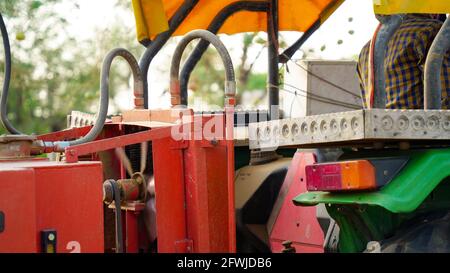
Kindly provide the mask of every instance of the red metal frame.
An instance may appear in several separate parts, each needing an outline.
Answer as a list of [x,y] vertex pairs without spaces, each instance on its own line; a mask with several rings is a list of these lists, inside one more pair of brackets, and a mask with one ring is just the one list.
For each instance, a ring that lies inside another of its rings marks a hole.
[[65,148],[66,162],[71,163],[77,162],[79,156],[85,155],[108,150],[116,148],[149,141],[166,137],[170,137],[172,127],[166,127],[162,128],[151,129],[141,132],[113,137],[106,139],[98,140],[83,144],[72,146]]
[[137,232],[139,228],[138,227],[138,218],[141,211],[137,210],[138,211],[130,210],[125,210],[123,213],[125,217],[123,217],[125,222],[123,226],[124,226],[125,234],[124,239],[125,237],[125,249],[126,253],[138,253],[139,249],[139,233]]
[[52,141],[62,141],[66,140],[79,138],[87,134],[90,130],[92,126],[88,126],[84,127],[76,128],[71,128],[66,130],[40,135],[36,138],[44,141],[54,142]]
[[[183,140],[175,141],[171,136],[172,130],[178,130],[174,126],[150,129],[141,132],[106,138],[79,145],[72,146],[65,148],[66,162],[71,163],[77,162],[79,157],[143,142],[152,141],[153,158],[155,183],[157,219],[158,252],[236,252],[234,200],[234,155],[233,128],[233,112],[230,108],[226,115],[200,116],[195,116],[194,120],[202,126],[212,118],[220,116],[226,129],[216,141],[209,141],[203,137],[198,140]],[[138,250],[138,238],[137,215],[132,212],[126,211],[124,217],[124,233],[126,240],[126,252],[134,252]],[[56,141],[80,137],[89,131],[90,126],[39,136],[39,140]],[[194,123],[182,125],[191,128],[193,133]],[[108,126],[124,126],[121,124],[109,124]]]
[[[153,151],[156,198],[158,245],[158,252],[235,252],[234,195],[230,193],[230,179],[232,183],[231,188],[234,192],[234,145],[232,139],[228,140],[222,135],[222,140],[215,142],[208,141],[204,139],[198,140],[174,141],[170,138],[153,141]],[[204,124],[209,121],[210,117],[196,117],[196,121]],[[232,169],[232,177],[230,177],[230,169]],[[230,195],[233,201],[229,203]],[[234,220],[230,226],[230,219]],[[233,229],[229,230],[232,224]]]
[[281,203],[275,206],[281,208],[277,211],[272,211],[276,216],[270,235],[270,243],[272,252],[279,253],[284,249],[283,242],[288,240],[292,242],[292,247],[295,247],[297,253],[312,253],[310,252],[321,253],[324,251],[323,247],[324,235],[316,217],[316,207],[299,207],[294,205],[292,201],[294,197],[307,191],[306,186],[306,179],[305,166],[316,162],[315,155],[311,153],[296,152],[287,173],[284,183],[280,191],[286,195],[280,195],[277,201]]

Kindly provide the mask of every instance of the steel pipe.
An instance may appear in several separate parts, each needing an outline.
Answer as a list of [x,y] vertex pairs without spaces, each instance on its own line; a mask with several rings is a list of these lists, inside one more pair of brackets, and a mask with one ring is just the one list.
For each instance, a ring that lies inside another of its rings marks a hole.
[[268,107],[269,115],[269,120],[278,119],[279,115],[278,109],[279,103],[279,46],[279,21],[278,0],[270,0],[270,7],[267,16],[268,20],[267,21],[268,49],[268,97],[269,103]]

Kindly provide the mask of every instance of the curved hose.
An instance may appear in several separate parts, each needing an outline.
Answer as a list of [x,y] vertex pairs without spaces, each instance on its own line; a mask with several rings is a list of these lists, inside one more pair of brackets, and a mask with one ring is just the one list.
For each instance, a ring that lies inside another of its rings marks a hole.
[[185,0],[169,21],[169,30],[161,33],[151,42],[144,53],[139,62],[140,68],[144,76],[143,78],[144,82],[144,95],[145,103],[144,105],[147,110],[148,106],[148,73],[151,63],[153,59],[156,55],[166,43],[175,31],[192,11],[199,1],[200,0]]
[[430,48],[426,61],[425,65],[424,88],[424,105],[425,109],[441,109],[442,90],[441,77],[441,71],[444,58],[445,54],[450,48],[450,19],[447,19],[439,32],[435,38]]
[[[266,12],[269,8],[269,3],[266,1],[237,1],[227,6],[220,11],[214,18],[209,25],[207,30],[217,35],[217,33],[229,17],[236,13],[241,11],[260,12]],[[185,62],[183,67],[181,71],[180,79],[181,105],[188,105],[187,97],[188,89],[188,85],[191,74],[195,67],[198,63],[203,55],[206,51],[210,43],[204,40],[200,40],[188,58]]]
[[226,48],[219,38],[211,32],[204,30],[194,30],[185,35],[176,48],[174,54],[171,65],[170,74],[170,89],[172,106],[180,105],[181,99],[179,78],[181,57],[187,45],[194,39],[200,38],[212,44],[217,50],[225,66],[225,74],[226,78],[225,89],[225,119],[226,129],[227,165],[227,186],[228,194],[227,198],[228,204],[228,222],[229,252],[236,252],[236,235],[235,212],[234,165],[234,149],[233,132],[235,96],[236,92],[235,74],[231,58]]
[[386,90],[385,69],[385,65],[384,65],[386,53],[388,49],[388,44],[391,38],[402,23],[403,17],[399,15],[384,16],[378,15],[377,18],[382,24],[375,41],[373,51],[374,49],[374,60],[373,58],[374,66],[374,95],[374,103],[373,107],[377,108],[386,109]]
[[2,36],[3,43],[5,56],[5,67],[3,87],[1,95],[0,108],[0,118],[2,123],[9,133],[14,134],[23,134],[15,128],[8,119],[7,114],[7,100],[11,75],[11,56],[9,39],[7,31],[2,15],[0,13],[0,28]]
[[204,30],[194,30],[185,35],[176,48],[172,60],[170,72],[170,89],[172,106],[180,105],[181,101],[180,88],[179,73],[182,54],[187,46],[192,40],[200,38],[212,44],[217,50],[224,64],[226,81],[225,86],[225,106],[234,105],[235,103],[234,99],[236,91],[235,74],[231,58],[226,48],[219,38],[211,32]]
[[144,97],[142,73],[136,60],[130,52],[122,48],[116,48],[108,53],[103,62],[101,72],[100,93],[99,110],[97,114],[97,118],[91,130],[83,137],[79,139],[71,141],[58,142],[54,143],[58,151],[63,151],[65,147],[82,144],[88,142],[95,140],[102,130],[107,116],[109,100],[109,77],[111,65],[115,57],[119,56],[125,59],[129,64],[133,74],[134,86],[135,104],[136,108],[143,108],[144,102]]

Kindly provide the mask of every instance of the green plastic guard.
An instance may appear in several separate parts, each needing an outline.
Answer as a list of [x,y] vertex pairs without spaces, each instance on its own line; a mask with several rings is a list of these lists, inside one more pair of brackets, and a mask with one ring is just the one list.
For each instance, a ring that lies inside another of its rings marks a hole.
[[316,192],[310,192],[299,195],[293,201],[295,205],[304,206],[313,206],[321,203],[328,204],[363,204],[380,206],[393,213],[407,213],[415,211],[432,191],[437,187],[440,182],[450,175],[450,149],[446,148],[444,149],[434,149],[418,151],[411,151],[411,159],[399,174],[389,183],[378,191],[370,192],[338,193]]

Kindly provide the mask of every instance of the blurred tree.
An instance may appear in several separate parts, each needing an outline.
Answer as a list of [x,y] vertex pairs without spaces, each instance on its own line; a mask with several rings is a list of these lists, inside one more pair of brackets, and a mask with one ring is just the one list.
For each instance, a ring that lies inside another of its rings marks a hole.
[[[135,32],[132,25],[123,23],[123,12],[131,14],[131,4],[129,0],[115,0],[117,14],[111,14],[115,19],[114,23],[96,29],[96,36],[82,40],[70,33],[70,24],[61,13],[61,9],[78,10],[77,0],[0,0],[0,11],[4,16],[10,36],[13,64],[12,76],[8,101],[8,116],[12,123],[20,130],[26,133],[34,133],[38,134],[65,128],[67,115],[72,110],[77,110],[95,113],[97,108],[100,69],[103,58],[110,49],[117,47],[128,48],[137,58],[142,55],[144,48],[136,42]],[[237,83],[237,102],[241,104],[243,92],[255,92],[256,96],[250,104],[257,105],[266,97],[266,73],[255,73],[254,68],[256,61],[266,49],[265,33],[247,33],[242,35],[242,48],[229,48],[231,52],[238,52],[235,64]],[[194,71],[189,86],[191,91],[190,102],[199,97],[205,104],[223,106],[223,94],[224,70],[219,57],[213,48],[209,48]],[[131,92],[131,73],[120,57],[113,65],[110,78],[111,98],[121,92]],[[169,58],[167,64],[156,68],[159,74],[168,74]],[[3,72],[3,48],[0,47],[0,72]],[[117,112],[121,109],[110,99],[110,108]],[[0,84],[3,80],[3,73],[0,73]],[[169,43],[176,43],[177,39],[173,39]],[[4,129],[0,127],[0,133],[5,133]],[[285,47],[283,40],[279,47]]]
[[[58,130],[65,128],[66,116],[73,110],[96,112],[99,89],[99,79],[102,60],[108,51],[115,47],[124,47],[132,51],[137,57],[142,51],[141,46],[136,42],[133,30],[122,24],[119,19],[115,24],[97,30],[98,36],[84,41],[77,40],[68,30],[69,22],[58,12],[61,8],[68,9],[78,9],[77,0],[20,0],[1,0],[0,5],[0,11],[4,16],[10,36],[12,58],[12,71],[10,89],[8,100],[8,115],[12,123],[20,130],[26,133],[41,133]],[[125,65],[125,61],[118,60],[112,67],[110,80],[111,98],[121,90],[128,90],[131,73]],[[124,0],[116,0],[119,8],[124,7]],[[3,60],[3,48],[0,48],[0,60]],[[0,69],[3,73],[4,63],[0,61]],[[117,108],[111,99],[111,108]],[[0,75],[0,82],[3,82],[3,74]],[[0,127],[0,133],[5,133],[4,129]]]

